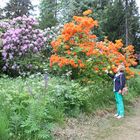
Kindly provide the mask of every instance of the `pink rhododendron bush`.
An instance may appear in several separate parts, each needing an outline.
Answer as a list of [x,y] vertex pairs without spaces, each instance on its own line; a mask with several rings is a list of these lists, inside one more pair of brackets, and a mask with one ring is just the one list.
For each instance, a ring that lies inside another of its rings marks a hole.
[[41,69],[43,62],[43,56],[42,52],[43,52],[45,48],[44,46],[46,39],[45,39],[43,31],[39,29],[37,29],[37,25],[38,25],[37,21],[32,18],[24,16],[22,17],[18,17],[13,19],[13,20],[2,22],[0,22],[0,29],[2,33],[1,35],[2,43],[0,50],[1,50],[1,55],[3,63],[2,70],[7,72],[11,72],[11,71],[17,74],[24,74],[28,72],[30,73],[31,72],[37,71]]

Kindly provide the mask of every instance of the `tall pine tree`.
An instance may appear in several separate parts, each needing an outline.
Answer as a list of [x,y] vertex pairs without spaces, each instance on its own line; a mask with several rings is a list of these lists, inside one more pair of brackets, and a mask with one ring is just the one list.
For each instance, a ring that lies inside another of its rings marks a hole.
[[0,19],[3,19],[3,9],[0,8]]
[[104,33],[105,31],[105,35],[108,36],[109,40],[115,41],[115,39],[117,39],[121,38],[125,39],[125,30],[124,26],[125,22],[125,15],[123,2],[120,0],[116,0],[116,1],[112,3],[113,4],[107,6],[105,10],[103,11],[102,20],[102,29]]
[[30,10],[33,10],[33,7],[30,0],[10,0],[7,4],[5,8],[4,6],[4,10],[6,17],[6,18],[10,18],[11,19],[16,17],[25,15],[28,16],[30,15]]
[[[107,5],[100,9],[98,6],[97,10],[98,16],[99,16],[98,19],[101,24],[101,27],[104,33],[110,40],[115,41],[115,39],[117,39],[122,38],[124,42],[126,45],[131,44],[138,46],[138,45],[140,38],[140,18],[138,12],[138,8],[137,8],[135,0],[115,0],[111,2],[107,4]],[[136,47],[136,51],[140,48]]]
[[40,22],[40,26],[42,29],[56,25],[57,21],[57,9],[58,11],[57,4],[57,0],[42,0],[40,4],[40,16],[39,18]]
[[140,47],[138,48],[138,45],[140,44],[138,44],[140,40],[140,35],[139,37],[140,33],[140,17],[138,11],[138,9],[136,5],[136,1],[134,0],[128,0],[127,16],[128,24],[128,28],[127,26],[128,30],[128,43],[131,44],[135,45],[136,46],[136,50],[137,52],[137,48],[140,52]]
[[65,21],[70,21],[74,15],[82,15],[83,11],[87,10],[88,9],[93,9],[95,6],[95,0],[71,0],[65,1],[67,0],[62,0],[61,3],[61,11],[62,17],[64,20]]

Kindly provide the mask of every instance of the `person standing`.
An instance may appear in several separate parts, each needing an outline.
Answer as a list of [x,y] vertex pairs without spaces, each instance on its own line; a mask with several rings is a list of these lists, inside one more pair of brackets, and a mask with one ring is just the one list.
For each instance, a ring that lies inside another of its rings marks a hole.
[[122,64],[118,66],[117,71],[115,75],[113,75],[109,73],[107,72],[109,71],[106,71],[109,76],[113,79],[114,87],[113,89],[115,97],[116,103],[117,112],[116,113],[114,116],[115,117],[118,119],[119,119],[123,118],[125,113],[124,109],[124,105],[122,91],[125,86],[126,82],[125,73],[124,75],[125,68],[126,67]]

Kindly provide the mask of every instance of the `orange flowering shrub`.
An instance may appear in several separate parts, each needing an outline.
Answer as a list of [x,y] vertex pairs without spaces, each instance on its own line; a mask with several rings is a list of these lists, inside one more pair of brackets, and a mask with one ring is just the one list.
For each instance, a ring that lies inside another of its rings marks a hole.
[[84,11],[83,14],[85,16],[86,16],[92,13],[92,10],[89,9],[89,10]]
[[104,75],[105,73],[104,71],[108,69],[111,72],[115,72],[118,65],[122,63],[126,66],[127,78],[133,77],[135,73],[131,71],[129,67],[137,64],[136,61],[134,54],[134,47],[131,45],[124,47],[122,40],[116,40],[115,43],[114,43],[110,41],[105,38],[104,41],[98,42],[97,40],[97,36],[91,33],[91,30],[96,26],[98,26],[98,22],[92,18],[87,16],[89,14],[93,11],[89,10],[88,10],[83,13],[84,16],[74,16],[72,21],[68,23],[65,24],[62,30],[61,35],[57,37],[57,39],[51,42],[51,44],[53,48],[54,53],[50,58],[50,67],[56,67],[63,70],[63,71],[70,70],[73,76],[72,77],[74,78],[78,76],[86,76],[87,78],[91,78],[95,75]]

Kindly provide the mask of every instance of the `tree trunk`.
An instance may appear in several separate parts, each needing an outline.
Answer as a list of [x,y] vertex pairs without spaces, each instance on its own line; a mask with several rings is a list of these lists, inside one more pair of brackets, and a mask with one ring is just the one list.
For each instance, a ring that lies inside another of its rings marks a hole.
[[129,43],[128,38],[128,0],[125,0],[125,8],[126,6],[125,11],[125,44],[127,47]]

